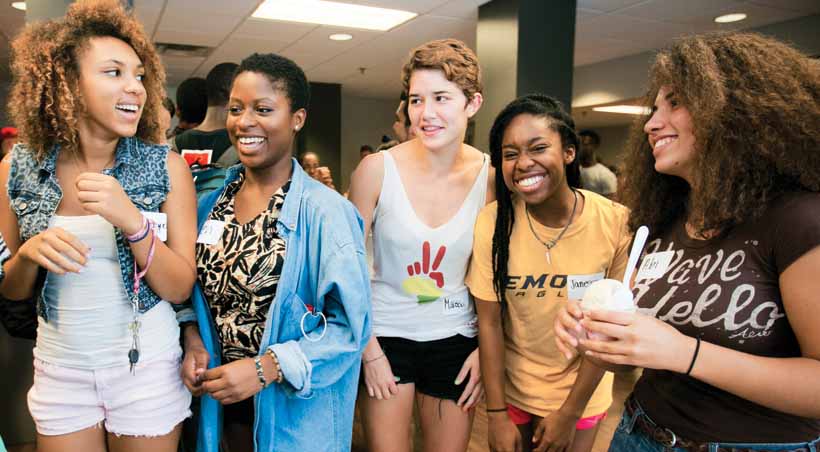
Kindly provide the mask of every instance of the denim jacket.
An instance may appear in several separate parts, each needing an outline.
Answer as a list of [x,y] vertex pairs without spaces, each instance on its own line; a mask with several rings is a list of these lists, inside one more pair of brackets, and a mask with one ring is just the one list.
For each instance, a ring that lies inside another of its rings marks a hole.
[[[56,161],[61,148],[57,145],[41,163],[36,160],[33,151],[19,143],[13,150],[7,189],[11,206],[17,217],[21,241],[24,242],[48,228],[49,221],[55,213],[62,198],[62,191],[56,177]],[[170,189],[170,181],[167,169],[167,146],[147,143],[133,137],[120,138],[116,149],[114,166],[102,172],[118,180],[127,195],[140,211],[157,212],[165,200]],[[134,258],[121,230],[115,228],[118,255],[122,278],[129,300],[133,295]],[[145,284],[141,284],[138,295],[138,306],[140,313],[144,313],[162,300]],[[35,290],[38,313],[46,322],[49,318],[49,309],[43,298],[44,272],[40,273]]]
[[[276,224],[277,233],[286,241],[286,255],[275,298],[268,313],[260,348],[260,357],[269,347],[275,352],[284,376],[283,384],[272,384],[255,395],[254,445],[256,451],[346,451],[351,447],[353,417],[362,353],[370,335],[370,287],[363,240],[363,223],[354,207],[339,195],[306,175],[296,161],[292,160],[293,172],[290,188]],[[218,401],[205,394],[201,399],[198,445],[198,452],[218,452],[221,432],[222,408]],[[192,301],[202,339],[211,357],[208,368],[220,366],[221,349],[207,302],[198,283],[194,289]],[[198,228],[201,229],[225,187],[237,178],[243,167],[236,165],[229,170],[223,187],[203,197],[198,206]],[[317,315],[305,315],[310,306],[325,315],[326,323]]]

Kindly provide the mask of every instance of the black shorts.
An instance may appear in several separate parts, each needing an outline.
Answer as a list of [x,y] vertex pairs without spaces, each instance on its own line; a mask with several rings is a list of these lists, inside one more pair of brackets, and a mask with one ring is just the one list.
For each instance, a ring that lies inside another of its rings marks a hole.
[[456,335],[451,337],[434,341],[420,342],[394,337],[380,337],[378,340],[391,366],[394,376],[399,377],[398,384],[414,383],[417,391],[429,396],[456,401],[460,398],[469,380],[469,374],[460,385],[453,384],[468,356],[478,347],[478,338],[470,338],[460,335]]

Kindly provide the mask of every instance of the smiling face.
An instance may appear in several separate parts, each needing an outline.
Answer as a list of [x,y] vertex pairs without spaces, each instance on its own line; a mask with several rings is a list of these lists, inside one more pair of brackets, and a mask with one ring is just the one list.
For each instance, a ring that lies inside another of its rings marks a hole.
[[295,134],[304,124],[306,113],[304,108],[292,113],[289,98],[282,87],[271,82],[267,76],[256,72],[247,71],[241,73],[236,77],[232,86],[228,107],[229,111],[226,126],[231,140],[236,148],[240,160],[245,167],[252,169],[261,169],[281,165],[289,168]]
[[414,71],[410,77],[409,90],[409,103],[408,113],[410,118],[412,133],[421,140],[425,148],[432,150],[444,149],[459,145],[463,142],[468,120],[477,112],[481,105],[482,99],[480,94],[474,95],[472,99],[468,100],[458,85],[448,80],[442,70],[434,69],[420,69]]
[[504,132],[501,151],[502,155],[501,169],[505,184],[510,191],[517,194],[529,205],[537,205],[552,197],[567,183],[565,166],[571,164],[576,155],[575,149],[571,147],[564,149],[559,133],[551,128],[551,119],[524,113],[513,118]]
[[113,139],[135,135],[147,96],[142,81],[144,74],[143,65],[133,48],[123,41],[112,37],[95,37],[90,39],[80,52],[78,57],[79,77],[78,88],[84,109],[78,121],[78,129],[82,135],[89,133],[98,138]]
[[692,118],[687,108],[679,103],[676,94],[666,87],[662,87],[659,91],[656,98],[652,115],[643,127],[655,157],[655,170],[663,174],[678,176],[692,184],[692,171],[695,159],[695,138]]

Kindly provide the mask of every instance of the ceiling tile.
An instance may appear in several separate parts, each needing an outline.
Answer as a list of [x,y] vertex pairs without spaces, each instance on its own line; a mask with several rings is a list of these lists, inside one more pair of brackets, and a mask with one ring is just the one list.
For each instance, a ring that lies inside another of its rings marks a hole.
[[432,10],[429,14],[436,16],[452,17],[477,21],[478,17],[478,6],[475,2],[467,0],[453,0]]
[[[362,30],[351,30],[347,28],[328,26],[319,26],[293,43],[284,50],[288,55],[310,54],[311,58],[305,58],[305,61],[310,63],[308,67],[312,67],[316,65],[357,47],[384,34],[383,32]],[[337,33],[347,33],[352,35],[353,39],[346,41],[334,41],[329,39],[329,36]]]
[[[168,0],[166,10],[173,13],[185,14],[193,16],[199,16],[203,11],[209,14],[233,17],[246,17],[253,13],[258,5],[260,0],[232,0],[228,1],[220,0]],[[190,14],[195,11],[198,14]],[[209,24],[203,21],[202,24]]]
[[602,15],[583,23],[580,33],[576,31],[576,41],[585,39],[585,34],[624,41],[629,41],[642,44],[643,48],[650,49],[664,46],[677,37],[693,33],[692,26],[673,23],[653,21],[615,14],[613,15]]
[[606,12],[610,12],[634,5],[645,1],[647,0],[578,0],[577,5],[580,8],[591,9]]
[[447,3],[447,0],[414,0],[410,1],[406,0],[345,0],[345,2],[382,8],[395,9],[406,11],[415,12],[420,14],[428,12],[437,7]]
[[242,19],[235,17],[203,13],[191,14],[190,11],[186,12],[181,12],[176,9],[173,10],[167,9],[163,15],[157,33],[178,32],[190,33],[209,36],[208,41],[214,45],[222,40],[231,32],[235,29]]
[[188,32],[165,30],[160,29],[154,36],[154,42],[180,44],[200,46],[211,47],[217,46],[224,36],[223,34],[215,34],[204,32],[200,33],[194,32]]
[[781,9],[797,11],[802,12],[807,14],[811,14],[820,12],[820,1],[816,0],[751,0],[749,3]]
[[689,0],[685,1],[673,0],[650,0],[634,6],[618,11],[619,14],[642,19],[685,24],[695,24],[702,21],[702,17],[714,17],[727,10],[736,9],[740,10],[745,5],[741,2],[734,0]]
[[274,38],[281,41],[286,41],[293,42],[319,27],[318,25],[260,19],[248,18],[238,27],[234,33],[235,36],[263,38],[264,39]]

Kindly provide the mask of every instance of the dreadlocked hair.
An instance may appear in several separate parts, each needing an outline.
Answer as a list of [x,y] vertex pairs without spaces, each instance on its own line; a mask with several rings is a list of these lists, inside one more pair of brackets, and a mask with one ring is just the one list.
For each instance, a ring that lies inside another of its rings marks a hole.
[[[509,241],[514,223],[514,217],[512,193],[505,183],[501,169],[503,137],[507,128],[514,118],[522,114],[528,114],[536,117],[548,119],[552,130],[559,134],[563,149],[573,148],[579,150],[579,140],[572,117],[568,114],[561,102],[551,97],[540,94],[530,94],[518,98],[509,103],[497,116],[492,126],[489,139],[491,163],[496,168],[495,177],[495,191],[497,206],[497,213],[492,244],[493,278],[493,287],[500,302],[506,303],[505,290],[508,280]],[[566,179],[569,186],[574,189],[580,188],[580,165],[578,157],[565,167]]]

